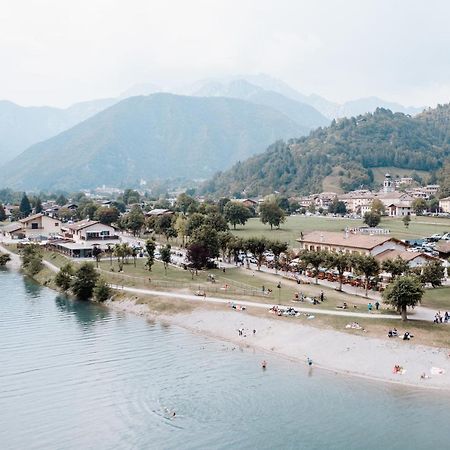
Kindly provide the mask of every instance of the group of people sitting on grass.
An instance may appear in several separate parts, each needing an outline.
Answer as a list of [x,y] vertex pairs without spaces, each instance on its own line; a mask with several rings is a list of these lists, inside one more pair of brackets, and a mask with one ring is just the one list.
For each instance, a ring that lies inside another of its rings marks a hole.
[[[398,329],[394,328],[393,329],[388,331],[388,337],[390,338],[395,337],[399,337]],[[405,332],[403,335],[403,340],[409,340],[414,337],[410,332],[406,331]]]

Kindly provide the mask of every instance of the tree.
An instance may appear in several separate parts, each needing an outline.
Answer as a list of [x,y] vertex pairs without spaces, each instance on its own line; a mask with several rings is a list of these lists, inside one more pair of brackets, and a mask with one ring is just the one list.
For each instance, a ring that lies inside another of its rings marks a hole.
[[153,264],[154,264],[154,256],[156,248],[156,242],[152,239],[148,239],[145,243],[145,248],[147,255],[147,260],[145,264],[145,265],[148,269],[150,273],[151,272]]
[[315,214],[316,210],[316,206],[314,202],[311,202],[309,206],[308,207],[308,212],[312,213],[310,214]]
[[353,262],[350,254],[342,252],[327,252],[324,257],[326,266],[330,268],[335,268],[338,273],[339,277],[339,286],[338,290],[342,292],[343,276],[345,271],[351,268]]
[[217,231],[207,225],[203,225],[192,233],[191,242],[203,245],[207,250],[209,258],[215,258],[219,256],[220,247],[218,235]]
[[217,212],[212,212],[206,216],[205,222],[205,225],[209,226],[219,232],[227,231],[228,229],[228,225],[227,221],[223,215]]
[[371,212],[377,214],[381,216],[385,214],[386,210],[384,203],[379,199],[375,199],[372,201],[371,208]]
[[101,255],[103,252],[98,244],[94,244],[92,252],[93,257],[96,259],[96,264],[97,268],[98,268],[101,257]]
[[386,272],[391,274],[393,280],[400,275],[409,273],[409,264],[398,255],[396,259],[388,259],[382,262],[382,270]]
[[32,210],[29,199],[28,198],[26,194],[24,192],[21,200],[19,209],[21,218],[24,218],[30,215],[30,214]]
[[133,234],[135,237],[140,231],[144,225],[145,221],[145,217],[141,209],[138,205],[134,205],[129,213],[125,216],[125,220],[124,224],[128,230],[130,230]]
[[72,278],[74,274],[74,270],[72,264],[68,263],[63,266],[60,269],[56,275],[54,280],[56,285],[64,291],[68,291],[70,289]]
[[2,267],[6,265],[11,259],[10,255],[8,254],[0,253],[0,267]]
[[186,217],[182,214],[179,214],[176,220],[174,225],[174,229],[176,230],[178,236],[181,237],[182,242],[181,246],[184,247],[185,245],[186,229],[187,221]]
[[420,303],[424,292],[420,281],[418,277],[414,275],[407,275],[405,276],[400,276],[390,283],[382,294],[385,302],[394,306],[397,310],[401,312],[402,320],[407,321],[407,306],[413,307]]
[[411,221],[411,219],[410,215],[407,215],[402,218],[402,221],[406,229],[408,229]]
[[111,290],[109,286],[103,278],[99,278],[96,282],[93,291],[94,298],[99,302],[105,302],[111,295]]
[[43,209],[42,204],[40,197],[37,197],[35,201],[35,207],[34,205],[35,212],[36,214],[41,213]]
[[38,245],[34,244],[28,244],[23,247],[22,253],[22,267],[26,273],[32,276],[36,275],[36,274],[42,270],[42,254],[40,249]]
[[68,199],[62,194],[60,194],[56,199],[56,201],[55,201],[57,205],[62,206],[66,205],[68,203]]
[[2,204],[0,202],[0,222],[5,221],[7,218],[5,210]]
[[104,206],[99,208],[98,208],[95,213],[95,219],[106,225],[111,225],[111,224],[116,222],[119,218],[120,214],[119,210],[115,207],[114,206],[106,207],[108,206]]
[[420,279],[424,284],[429,283],[431,284],[433,288],[437,287],[442,285],[442,281],[445,275],[445,270],[440,260],[436,260],[429,262],[423,266],[421,276],[420,274]]
[[195,243],[191,243],[187,248],[187,257],[190,262],[195,269],[200,269],[206,266],[209,259],[208,250],[203,245]]
[[245,225],[245,224],[251,216],[250,210],[241,203],[232,201],[229,201],[224,207],[224,216],[227,222],[229,222],[235,230],[237,224]]
[[171,246],[168,244],[165,245],[165,246],[160,249],[161,259],[164,265],[165,274],[167,275],[167,268],[171,261]]
[[185,230],[186,234],[186,235],[191,236],[195,230],[199,229],[204,224],[206,216],[202,214],[198,213],[192,213],[189,217],[187,221]]
[[198,203],[194,198],[190,196],[185,193],[182,193],[178,195],[176,202],[176,207],[184,214],[186,214],[190,208],[192,206],[196,208],[198,207]]
[[413,210],[416,215],[421,216],[423,213],[427,208],[427,202],[422,198],[417,198],[413,200],[411,205]]
[[279,259],[281,254],[287,251],[289,245],[285,242],[277,241],[273,241],[269,242],[268,246],[274,255],[274,262],[276,274],[278,272],[279,264]]
[[334,214],[343,215],[347,213],[347,209],[345,204],[343,201],[339,201],[337,195],[333,200],[331,204],[329,205],[328,210],[329,213]]
[[259,238],[255,237],[247,240],[245,244],[245,248],[253,254],[257,261],[257,270],[259,271],[261,267],[262,263],[264,259],[264,253],[268,250],[269,246],[269,241],[263,237]]
[[131,249],[128,244],[129,243],[122,243],[120,244],[116,244],[114,247],[114,254],[117,258],[118,263],[119,267],[119,271],[123,271],[123,266],[126,258],[131,255]]
[[381,215],[375,212],[366,212],[364,215],[364,223],[368,225],[370,227],[375,227],[380,223],[381,219]]
[[91,298],[99,276],[94,267],[92,263],[85,262],[81,264],[77,270],[74,273],[71,283],[71,289],[73,293],[78,299],[87,300]]
[[380,271],[380,266],[377,260],[371,255],[357,255],[353,257],[353,266],[356,272],[365,276],[365,292],[366,298],[368,295],[368,290],[369,278],[373,277],[378,275]]
[[225,256],[229,247],[229,242],[233,239],[233,235],[228,231],[221,231],[219,232],[218,233],[218,238],[220,250],[221,250],[223,259],[225,259]]
[[122,199],[125,204],[125,205],[139,203],[140,199],[140,195],[137,191],[130,189],[125,189],[124,193],[123,194]]
[[226,197],[223,197],[219,199],[218,204],[219,213],[224,214],[224,209],[226,205],[226,204],[230,202],[230,199]]
[[327,254],[323,251],[315,251],[305,250],[300,253],[300,258],[306,265],[306,267],[312,267],[314,271],[315,283],[318,284],[318,276],[319,268],[325,263]]
[[269,223],[272,230],[274,226],[279,227],[281,223],[285,222],[285,215],[284,211],[280,208],[276,202],[264,202],[260,207],[260,219],[263,224]]

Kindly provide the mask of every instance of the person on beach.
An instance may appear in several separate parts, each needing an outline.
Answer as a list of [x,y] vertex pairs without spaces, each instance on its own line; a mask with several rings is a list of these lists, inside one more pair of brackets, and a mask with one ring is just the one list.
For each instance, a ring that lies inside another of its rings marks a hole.
[[375,304],[375,307],[378,312],[380,305],[380,304],[378,300],[377,300]]
[[321,290],[320,295],[320,301],[323,302],[324,300],[324,294],[323,290]]
[[368,312],[371,312],[373,308],[373,306],[371,302],[369,302],[368,305]]
[[307,357],[307,362],[308,366],[312,366],[313,362],[311,358],[309,357]]

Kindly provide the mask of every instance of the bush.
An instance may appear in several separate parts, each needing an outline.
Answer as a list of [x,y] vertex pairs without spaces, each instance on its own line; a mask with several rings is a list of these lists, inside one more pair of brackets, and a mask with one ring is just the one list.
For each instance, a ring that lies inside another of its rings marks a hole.
[[98,279],[94,288],[94,295],[95,299],[99,302],[105,302],[111,295],[111,290],[107,283],[106,283],[104,279],[100,278],[101,279]]
[[71,289],[73,293],[77,298],[85,300],[89,300],[91,298],[99,276],[94,267],[92,263],[83,263],[75,272],[71,282]]

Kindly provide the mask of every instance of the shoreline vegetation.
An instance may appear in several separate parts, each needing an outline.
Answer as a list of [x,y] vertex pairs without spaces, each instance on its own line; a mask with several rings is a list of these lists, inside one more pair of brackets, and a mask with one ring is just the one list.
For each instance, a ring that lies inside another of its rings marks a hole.
[[[265,299],[259,291],[261,283],[270,286],[274,285],[275,276],[244,270],[242,274],[230,268],[224,276],[235,289],[244,289],[255,294],[238,296],[234,293],[221,292],[220,297],[230,298],[230,304],[216,304],[205,301],[182,300],[165,296],[137,294],[119,290],[103,305],[122,311],[182,327],[190,331],[233,343],[238,348],[253,348],[265,352],[270,366],[270,354],[304,363],[311,357],[314,368],[380,381],[395,383],[408,386],[450,390],[450,349],[448,343],[448,330],[423,321],[410,321],[405,324],[396,319],[378,318],[357,318],[358,328],[347,327],[355,321],[349,316],[340,316],[316,314],[303,314],[298,317],[279,317],[269,312],[270,305],[287,303],[294,289],[287,280],[282,279],[283,287],[277,295]],[[166,276],[162,263],[156,262],[151,273],[139,265],[145,263],[139,259],[135,268],[131,261],[127,265],[133,273],[128,280],[121,275],[122,282],[129,286],[153,288],[158,278],[170,280],[175,287],[169,290],[175,294],[192,293],[187,286],[191,274],[187,271],[170,267]],[[324,290],[327,301],[318,307],[333,308],[347,297],[363,312],[368,299],[337,292],[324,286],[302,285],[298,289],[310,295],[317,294],[316,290]],[[33,277],[38,283],[57,290],[54,280],[55,270],[69,261],[64,256],[44,251],[43,268]],[[117,272],[110,272],[111,261],[104,259],[99,264],[102,276],[110,283],[120,276]],[[413,341],[403,341],[401,337],[392,339],[387,338],[387,330],[397,326],[400,334],[409,330],[415,337]],[[244,310],[235,309],[230,306],[244,300],[267,303],[267,309],[248,307]],[[10,268],[20,269],[20,257],[10,248],[0,247],[0,251],[11,254]],[[204,285],[207,271],[196,277],[193,284],[198,284],[200,291]],[[223,280],[217,275],[219,286],[205,285],[219,291],[223,286]],[[445,374],[433,374],[433,368],[444,369]],[[402,373],[393,373],[394,366],[402,366]],[[155,289],[165,291],[167,287],[162,283]],[[154,280],[148,282],[149,274]],[[294,306],[308,306],[290,303]]]

